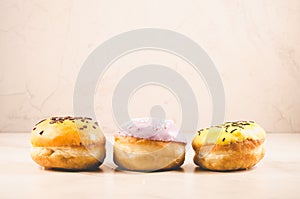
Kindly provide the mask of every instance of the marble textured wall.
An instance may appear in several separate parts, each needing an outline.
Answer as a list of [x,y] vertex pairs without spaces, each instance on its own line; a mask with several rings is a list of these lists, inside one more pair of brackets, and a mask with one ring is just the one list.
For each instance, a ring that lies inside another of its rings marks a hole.
[[[73,115],[73,91],[76,78],[82,64],[92,50],[104,41],[119,33],[137,28],[150,27],[170,29],[186,35],[201,45],[213,60],[222,78],[226,95],[226,120],[251,119],[257,121],[270,132],[299,132],[300,126],[300,36],[300,1],[296,0],[212,1],[197,1],[193,0],[181,1],[144,1],[140,0],[128,1],[74,1],[70,0],[54,1],[25,1],[9,0],[0,2],[0,103],[1,110],[0,119],[0,131],[29,131],[35,122],[45,117],[56,115]],[[199,101],[200,117],[199,128],[208,125],[212,114],[209,95],[201,78],[199,78],[187,63],[169,54],[161,52],[150,51],[130,54],[115,62],[99,83],[95,97],[95,108],[98,120],[106,132],[112,132],[116,129],[111,111],[111,98],[114,87],[122,76],[135,66],[150,63],[158,63],[166,65],[182,74],[192,86]],[[149,86],[138,91],[129,103],[130,114],[134,117],[147,115],[151,106],[157,104],[164,106],[168,117],[180,123],[180,108],[174,96],[162,89]]]

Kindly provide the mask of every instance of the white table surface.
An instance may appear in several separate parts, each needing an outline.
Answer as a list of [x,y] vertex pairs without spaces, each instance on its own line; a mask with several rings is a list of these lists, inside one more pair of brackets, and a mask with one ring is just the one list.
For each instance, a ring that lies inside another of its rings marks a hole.
[[231,172],[215,172],[200,170],[192,163],[193,150],[188,147],[186,160],[181,170],[175,171],[144,173],[124,171],[120,171],[114,168],[109,162],[110,158],[102,165],[98,171],[90,172],[67,172],[43,170],[31,160],[29,153],[30,149],[29,133],[0,133],[0,198],[70,198],[74,199],[79,198],[192,198],[264,198],[300,198],[300,134],[268,134],[266,142],[267,149],[265,158],[252,169],[243,171]]

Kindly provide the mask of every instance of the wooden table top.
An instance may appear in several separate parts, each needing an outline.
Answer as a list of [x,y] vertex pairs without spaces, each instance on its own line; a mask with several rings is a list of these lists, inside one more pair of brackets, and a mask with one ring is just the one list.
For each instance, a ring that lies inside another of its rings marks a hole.
[[70,172],[43,170],[31,160],[29,153],[30,150],[29,133],[0,133],[0,198],[70,198],[74,199],[79,198],[186,198],[259,198],[300,198],[300,134],[268,134],[266,142],[266,156],[259,164],[252,169],[243,171],[229,172],[216,172],[200,170],[192,162],[193,151],[191,147],[187,147],[187,155],[186,160],[181,170],[175,171],[145,173],[124,171],[117,170],[110,161],[110,156],[98,171],[88,172]]

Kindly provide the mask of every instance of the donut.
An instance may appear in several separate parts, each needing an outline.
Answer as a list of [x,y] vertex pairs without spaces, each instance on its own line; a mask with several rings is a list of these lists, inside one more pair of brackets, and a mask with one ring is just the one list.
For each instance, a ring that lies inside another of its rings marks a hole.
[[41,121],[35,125],[31,133],[31,158],[38,164],[46,169],[80,170],[85,170],[96,169],[103,163],[106,154],[105,145],[106,139],[99,127],[97,122],[93,121],[91,118],[83,117],[69,117],[52,117]]
[[194,163],[200,167],[205,169],[219,171],[226,171],[248,169],[257,164],[265,155],[265,148],[264,143],[266,134],[263,128],[253,121],[236,121],[234,122],[227,122],[221,125],[215,126],[198,131],[192,142],[192,146],[195,152]]
[[167,170],[178,169],[183,163],[185,159],[185,149],[186,143],[184,139],[179,137],[177,129],[172,120],[161,121],[163,120],[148,118],[142,118],[136,119],[121,128],[121,130],[115,134],[114,141],[114,148],[113,159],[116,165],[121,169],[137,171],[150,171]]

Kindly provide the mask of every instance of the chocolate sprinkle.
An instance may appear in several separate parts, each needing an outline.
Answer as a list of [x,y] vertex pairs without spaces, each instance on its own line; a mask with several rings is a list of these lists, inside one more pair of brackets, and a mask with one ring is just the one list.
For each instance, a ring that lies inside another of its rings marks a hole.
[[234,129],[229,133],[232,133],[238,129]]
[[[50,120],[52,120],[48,123],[52,124],[57,123],[63,123],[65,120],[69,120],[73,122],[74,124],[75,122],[75,120],[80,120],[82,122],[88,123],[90,122],[86,120],[92,120],[92,118],[84,117],[75,117],[67,116],[65,117],[51,117]],[[43,120],[38,123],[38,124],[43,121],[45,120]]]
[[40,121],[35,125],[37,125],[46,120],[47,119],[44,119]]
[[[87,117],[75,117],[67,116],[65,117],[51,117],[49,123],[49,124],[62,123],[66,120],[70,120],[71,122],[75,123],[75,120],[80,120],[80,121],[85,123],[87,124],[90,122],[87,120],[91,120],[91,121],[94,119]],[[94,122],[94,124],[93,128],[95,129],[97,128],[95,127],[100,125],[96,122]],[[83,128],[88,128],[88,126],[87,125],[82,125],[84,126],[78,129],[83,130],[85,129]],[[35,125],[37,125],[46,120],[47,119],[44,119],[42,120]],[[38,134],[42,135],[44,131],[42,131]],[[36,130],[36,128],[35,126],[33,130]]]
[[222,140],[224,143],[225,139],[225,138],[223,138]]
[[33,130],[36,130],[36,127],[34,127]]

